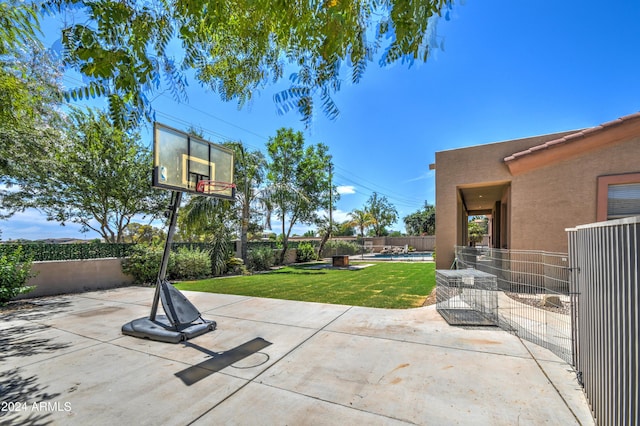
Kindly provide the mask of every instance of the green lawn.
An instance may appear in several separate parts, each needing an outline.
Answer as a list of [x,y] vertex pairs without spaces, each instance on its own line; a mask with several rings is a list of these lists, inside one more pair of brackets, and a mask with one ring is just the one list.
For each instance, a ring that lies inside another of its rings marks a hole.
[[276,271],[248,276],[228,277],[177,283],[176,287],[181,290],[187,290],[292,300],[386,308],[408,308],[421,306],[435,286],[435,263],[406,263],[380,262],[359,270],[308,269],[309,265],[288,266]]

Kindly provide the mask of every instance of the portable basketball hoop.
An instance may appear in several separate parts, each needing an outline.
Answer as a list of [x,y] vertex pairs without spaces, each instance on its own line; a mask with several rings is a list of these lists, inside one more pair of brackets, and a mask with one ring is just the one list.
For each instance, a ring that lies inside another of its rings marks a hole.
[[230,190],[234,191],[237,185],[234,183],[222,181],[206,180],[202,180],[197,183],[196,192],[207,194],[210,194],[220,192],[224,192]]
[[[152,180],[152,187],[173,191],[169,208],[169,227],[159,272],[156,281],[156,288],[149,316],[134,320],[122,326],[122,334],[142,338],[171,343],[178,343],[216,329],[216,321],[203,319],[198,310],[189,300],[166,279],[169,259],[173,238],[176,228],[178,212],[184,192],[192,194],[234,201],[236,186],[233,182],[234,154],[232,150],[159,123],[154,123],[154,157]],[[156,315],[160,302],[166,315]]]

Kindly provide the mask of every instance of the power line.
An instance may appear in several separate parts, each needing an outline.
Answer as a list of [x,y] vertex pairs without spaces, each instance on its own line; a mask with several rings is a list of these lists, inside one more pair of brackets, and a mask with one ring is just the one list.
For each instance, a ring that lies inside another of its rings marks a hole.
[[[421,208],[424,200],[419,200],[415,198],[404,195],[399,195],[396,189],[388,188],[384,187],[377,183],[356,175],[349,170],[334,163],[335,168],[341,170],[343,173],[334,172],[336,176],[357,186],[355,192],[360,194],[369,196],[374,192],[390,200],[394,201],[394,204],[409,208]],[[208,117],[216,120],[266,141],[270,139],[265,136],[228,121],[208,112],[183,102],[177,101],[163,92],[158,95],[170,99],[179,105],[198,112]],[[186,128],[193,126],[193,123],[184,119],[160,110],[154,107],[155,114]],[[217,139],[225,141],[234,141],[239,139],[210,129],[199,126],[198,127],[202,132],[213,136]],[[62,78],[77,84],[83,84],[82,80],[66,75]],[[243,141],[244,145],[253,149],[262,150],[259,147]],[[358,189],[361,188],[371,192],[366,193]]]

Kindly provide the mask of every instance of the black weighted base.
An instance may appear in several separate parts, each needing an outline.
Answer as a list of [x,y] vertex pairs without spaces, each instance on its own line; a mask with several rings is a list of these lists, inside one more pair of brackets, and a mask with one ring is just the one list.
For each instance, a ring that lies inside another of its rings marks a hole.
[[135,337],[170,343],[177,343],[206,333],[215,330],[217,323],[213,321],[201,319],[190,324],[182,325],[178,328],[174,327],[166,316],[158,315],[155,320],[151,320],[147,317],[136,319],[122,326],[122,334],[129,335]]

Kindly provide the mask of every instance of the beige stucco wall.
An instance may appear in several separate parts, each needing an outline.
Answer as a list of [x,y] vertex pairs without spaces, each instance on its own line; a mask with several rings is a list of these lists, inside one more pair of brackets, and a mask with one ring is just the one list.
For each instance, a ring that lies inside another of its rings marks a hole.
[[554,163],[513,177],[502,159],[508,155],[572,133],[556,134],[441,152],[436,153],[436,202],[437,268],[449,268],[454,258],[453,246],[462,242],[458,241],[457,227],[463,226],[465,218],[460,216],[462,208],[457,191],[458,186],[475,185],[484,186],[500,182],[510,182],[510,199],[508,205],[509,248],[514,249],[567,252],[567,228],[596,221],[597,189],[598,176],[640,172],[640,135],[617,144]]
[[516,176],[512,181],[512,217],[511,248],[567,252],[568,248],[568,241],[565,229],[579,225],[596,222],[597,188],[597,177],[607,175],[640,172],[640,135],[623,143],[591,152]]
[[436,220],[437,268],[449,268],[454,258],[454,247],[462,242],[457,242],[457,227],[463,223],[465,218],[461,216],[461,204],[459,200],[457,188],[462,185],[476,185],[481,186],[512,181],[513,177],[504,162],[504,158],[514,153],[528,148],[575,132],[575,131],[566,132],[476,146],[446,151],[436,152]]
[[133,284],[133,278],[124,274],[121,267],[122,259],[114,258],[106,259],[75,260],[59,261],[33,262],[32,271],[38,275],[29,280],[28,285],[37,287],[34,291],[17,297],[19,298],[36,297],[111,288]]

